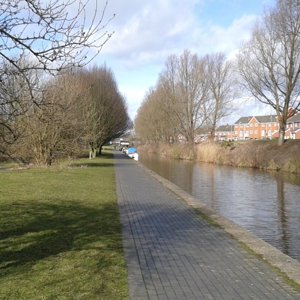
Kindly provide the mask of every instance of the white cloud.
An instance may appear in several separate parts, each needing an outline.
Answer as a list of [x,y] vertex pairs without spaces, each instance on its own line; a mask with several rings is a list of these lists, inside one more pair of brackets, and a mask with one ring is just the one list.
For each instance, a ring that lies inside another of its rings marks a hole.
[[207,23],[201,22],[195,13],[195,8],[200,9],[201,1],[157,0],[151,1],[131,1],[126,8],[124,4],[116,4],[115,0],[109,4],[113,6],[111,10],[117,10],[116,17],[112,22],[110,26],[115,32],[108,44],[103,48],[102,54],[119,59],[121,63],[127,66],[132,66],[147,63],[161,63],[169,55],[173,53],[182,53],[184,49],[188,48],[202,55],[213,52],[222,51],[229,55],[237,49],[242,41],[249,38],[250,32],[256,18],[256,15],[245,15],[235,20],[227,27],[220,27],[211,22]]
[[214,0],[188,0],[184,1],[178,0],[130,0],[126,1],[114,0],[109,0],[106,14],[109,16],[116,12],[116,17],[109,23],[107,30],[115,32],[110,41],[106,44],[98,58],[98,62],[104,62],[114,70],[121,92],[126,95],[130,116],[134,117],[137,109],[141,103],[144,96],[148,89],[155,84],[157,78],[164,65],[166,58],[172,54],[181,54],[184,49],[189,49],[193,52],[202,55],[214,52],[225,52],[229,58],[233,58],[242,42],[249,39],[252,27],[257,17],[254,13],[234,16],[234,12],[229,11],[223,12],[232,15],[232,21],[221,27],[222,22],[216,22],[211,15],[201,19],[203,6],[218,2]]
[[161,61],[165,58],[163,54],[167,51],[170,53],[177,47],[181,48],[180,42],[185,40],[185,36],[189,34],[192,29],[196,27],[196,19],[193,13],[193,8],[196,3],[202,1],[184,1],[156,0],[152,1],[131,1],[124,10],[124,5],[114,7],[118,11],[116,17],[110,25],[115,32],[109,44],[104,47],[102,54],[112,56],[117,58],[125,64],[134,60],[136,64]]
[[237,50],[243,42],[249,39],[251,34],[251,30],[258,16],[252,15],[246,15],[234,20],[228,27],[222,27],[211,24],[211,26],[205,25],[207,26],[206,33],[198,35],[202,38],[200,39],[201,43],[198,44],[198,48],[201,53],[223,52],[227,54],[228,57],[232,57]]

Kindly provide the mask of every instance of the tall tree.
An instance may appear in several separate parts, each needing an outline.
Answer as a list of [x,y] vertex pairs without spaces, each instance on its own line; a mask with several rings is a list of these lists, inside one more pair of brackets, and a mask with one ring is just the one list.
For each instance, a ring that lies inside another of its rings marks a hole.
[[27,90],[19,90],[23,82],[17,77],[14,82],[6,81],[12,96],[22,91],[22,106],[21,113],[13,117],[10,125],[18,135],[17,139],[7,145],[6,152],[13,158],[26,162],[32,162],[38,165],[51,165],[54,160],[63,157],[71,157],[79,153],[88,145],[90,148],[91,158],[100,152],[103,145],[110,140],[122,134],[127,128],[129,121],[125,100],[118,90],[112,71],[105,67],[96,67],[89,69],[69,71],[58,77],[52,78],[45,82],[42,90],[38,88],[35,98],[39,100],[38,105],[27,106],[26,99],[30,99]]
[[210,102],[207,122],[211,132],[211,137],[213,140],[215,136],[215,132],[218,122],[224,117],[229,115],[232,111],[232,104],[234,97],[236,94],[236,87],[234,78],[233,73],[233,67],[231,62],[227,60],[225,54],[221,53],[217,53],[208,55],[204,58],[207,64],[207,68],[206,73],[208,78],[209,84],[209,96]]
[[[98,7],[99,1],[93,0],[94,8],[89,0],[45,1],[39,0],[5,0],[0,3],[0,95],[0,131],[1,147],[0,151],[5,152],[6,147],[18,139],[19,134],[15,125],[15,118],[19,118],[21,114],[26,115],[27,111],[33,105],[38,106],[41,99],[38,89],[42,87],[41,80],[42,71],[54,75],[65,69],[86,65],[98,54],[112,34],[105,30],[109,20],[104,16],[108,2],[103,2],[102,7]],[[32,80],[33,71],[40,71],[38,83]],[[14,86],[19,88],[12,90],[12,81]],[[22,93],[26,92],[26,102]],[[9,89],[6,83],[10,82]]]
[[109,141],[123,134],[127,129],[129,125],[129,117],[127,112],[127,108],[124,97],[120,94],[112,71],[104,66],[105,67],[95,67],[90,70],[84,70],[76,75],[80,77],[84,84],[86,96],[86,101],[82,116],[84,120],[84,137],[90,148],[90,158],[95,157],[97,152],[101,153],[102,146]]
[[187,49],[180,57],[170,56],[167,61],[165,69],[161,75],[160,80],[163,82],[167,99],[172,104],[173,110],[172,112],[177,121],[180,132],[189,143],[194,143],[195,133],[204,123],[207,119],[207,104],[209,85],[207,74],[205,73],[206,65],[205,59],[199,58],[196,54],[192,54]]
[[[4,62],[0,67],[3,72],[0,83],[0,154],[3,156],[9,156],[11,155],[10,151],[11,147],[23,133],[23,129],[19,121],[22,116],[33,110],[34,103],[32,99],[34,96],[37,100],[39,81],[41,78],[41,74],[38,74],[37,71],[29,69],[21,73],[13,66],[6,62]],[[26,67],[26,63],[20,61],[20,65],[22,62],[22,67]]]
[[300,71],[300,0],[277,0],[274,8],[267,11],[261,21],[256,26],[253,32],[251,40],[242,47],[239,56],[239,69],[245,86],[257,100],[274,108],[276,112],[279,124],[279,137],[278,144],[282,145],[284,141],[287,119],[300,108],[300,81],[299,77]]
[[78,81],[73,76],[66,75],[55,78],[52,78],[46,82],[39,96],[39,105],[35,105],[14,119],[14,123],[20,133],[17,140],[10,148],[10,155],[19,160],[26,162],[32,162],[37,165],[51,165],[54,160],[60,157],[71,157],[82,150],[82,120],[77,117],[78,111],[82,110],[83,102],[83,94],[79,87]]
[[168,102],[166,100],[162,86],[158,85],[155,89],[150,89],[138,111],[137,116],[135,120],[135,131],[138,137],[144,142],[152,142],[157,143],[161,142],[168,143],[174,142],[175,138],[174,134],[176,129],[176,125],[174,121],[172,108],[168,106]]

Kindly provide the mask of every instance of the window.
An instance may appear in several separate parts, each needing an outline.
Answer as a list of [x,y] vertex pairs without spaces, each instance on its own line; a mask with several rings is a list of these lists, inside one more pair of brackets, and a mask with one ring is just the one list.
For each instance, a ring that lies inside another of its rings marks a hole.
[[271,127],[271,123],[269,123],[268,126]]
[[258,127],[258,125],[259,124],[255,123],[255,127]]

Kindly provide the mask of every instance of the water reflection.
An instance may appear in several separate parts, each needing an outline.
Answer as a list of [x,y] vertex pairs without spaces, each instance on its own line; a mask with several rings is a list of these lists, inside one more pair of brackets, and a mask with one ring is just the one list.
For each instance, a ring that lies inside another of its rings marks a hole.
[[296,175],[273,173],[269,173],[251,169],[243,169],[186,161],[163,159],[153,155],[146,155],[141,154],[140,161],[144,164],[162,176],[173,182],[224,216],[247,229],[287,254],[296,259],[300,260],[300,235],[299,231],[300,225],[300,176]]

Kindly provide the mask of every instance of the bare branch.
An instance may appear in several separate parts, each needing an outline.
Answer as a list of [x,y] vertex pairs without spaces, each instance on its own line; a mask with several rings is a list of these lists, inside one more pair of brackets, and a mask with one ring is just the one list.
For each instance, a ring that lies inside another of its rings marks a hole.
[[279,144],[283,144],[287,121],[291,111],[299,110],[300,104],[300,81],[299,77],[300,71],[300,6],[298,0],[277,0],[274,8],[266,12],[262,22],[258,25],[253,33],[252,40],[243,47],[239,56],[239,62],[240,72],[246,86],[255,98],[261,102],[269,105],[274,108],[277,114],[280,125],[280,135]]

